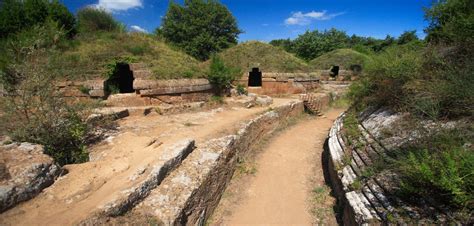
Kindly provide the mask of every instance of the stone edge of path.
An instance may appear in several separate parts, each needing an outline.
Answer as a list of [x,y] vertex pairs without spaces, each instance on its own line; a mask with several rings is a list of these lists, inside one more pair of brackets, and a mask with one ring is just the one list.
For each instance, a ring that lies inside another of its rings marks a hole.
[[158,159],[158,162],[153,167],[146,179],[130,188],[120,191],[121,197],[111,201],[104,205],[87,219],[81,222],[80,225],[93,225],[96,221],[104,216],[117,216],[122,214],[133,208],[138,203],[148,196],[153,189],[160,185],[162,181],[186,159],[195,149],[195,141],[191,139],[186,139],[175,143],[171,146],[166,148],[163,153]]
[[138,205],[128,214],[115,219],[122,224],[126,222],[133,223],[133,216],[148,216],[157,219],[159,223],[166,225],[204,225],[207,219],[211,216],[228,184],[235,170],[238,158],[245,155],[255,147],[258,142],[275,131],[284,120],[304,112],[303,101],[293,101],[287,104],[272,109],[244,123],[235,134],[228,135],[208,141],[197,147],[183,162],[179,168],[174,171]]

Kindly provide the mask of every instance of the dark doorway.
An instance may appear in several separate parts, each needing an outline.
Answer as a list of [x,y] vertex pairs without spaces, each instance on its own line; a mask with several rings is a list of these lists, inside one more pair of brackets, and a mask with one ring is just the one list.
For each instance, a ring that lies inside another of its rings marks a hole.
[[259,71],[259,68],[252,68],[252,71],[249,73],[248,84],[249,87],[261,87],[262,85],[262,72]]
[[353,71],[354,74],[360,74],[362,71],[362,66],[360,65],[355,64],[357,65],[352,65],[350,66],[350,70]]
[[332,66],[330,73],[331,71],[330,75],[333,77],[336,77],[339,73],[339,66]]
[[125,63],[118,63],[115,68],[114,73],[106,82],[106,90],[108,94],[123,93],[132,93],[136,91],[133,88],[133,82],[134,80],[133,73],[130,69],[129,65]]

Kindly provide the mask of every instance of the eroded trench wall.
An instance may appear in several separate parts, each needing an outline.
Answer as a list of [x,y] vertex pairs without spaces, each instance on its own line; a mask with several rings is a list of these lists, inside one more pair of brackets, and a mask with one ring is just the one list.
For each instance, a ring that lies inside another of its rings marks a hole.
[[[206,176],[203,182],[188,200],[176,220],[173,224],[178,225],[203,225],[212,214],[214,210],[217,206],[225,189],[230,181],[235,170],[238,159],[247,155],[259,144],[287,120],[304,112],[303,102],[296,101],[289,104],[278,107],[248,122],[241,127],[237,134],[221,138],[229,141],[223,149],[224,151],[221,153],[214,166]],[[206,146],[212,146],[212,140]]]

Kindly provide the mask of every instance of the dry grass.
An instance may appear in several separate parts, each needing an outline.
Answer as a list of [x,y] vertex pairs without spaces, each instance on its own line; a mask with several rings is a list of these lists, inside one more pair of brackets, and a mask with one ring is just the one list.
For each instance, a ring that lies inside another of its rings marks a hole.
[[153,71],[155,79],[187,78],[204,77],[205,74],[199,66],[200,62],[188,55],[172,47],[150,35],[145,34],[131,33],[109,32],[77,37],[69,46],[58,60],[62,69],[66,71],[67,78],[72,80],[97,78],[105,75],[105,65],[116,58],[132,58],[137,62],[144,62]]
[[[281,49],[268,44],[256,41],[249,41],[230,48],[218,54],[223,59],[227,66],[238,68],[243,72],[250,71],[252,67],[258,67],[265,72],[309,72],[308,66],[304,61],[289,53]],[[206,62],[203,64],[203,68],[210,63]]]
[[351,65],[360,65],[363,67],[372,59],[368,55],[360,53],[351,49],[339,49],[327,53],[320,56],[313,60],[311,60],[309,64],[311,68],[316,69],[330,69],[332,65],[336,65],[340,66],[344,69],[349,69]]

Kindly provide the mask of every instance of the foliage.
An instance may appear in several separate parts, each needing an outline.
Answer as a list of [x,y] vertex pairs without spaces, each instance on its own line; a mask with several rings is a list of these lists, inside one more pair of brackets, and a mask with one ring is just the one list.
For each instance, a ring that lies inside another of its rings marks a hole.
[[102,31],[124,31],[124,26],[113,18],[112,14],[108,12],[104,9],[100,9],[91,7],[86,7],[81,9],[77,12],[78,24],[78,28],[81,33],[90,33]]
[[189,54],[201,60],[206,60],[214,53],[218,52],[231,46],[237,44],[237,37],[241,32],[238,27],[235,19],[226,7],[215,0],[186,0],[182,6],[171,1],[167,12],[162,22],[162,26],[157,29],[157,34],[162,37],[185,50]]
[[315,69],[330,69],[334,65],[340,66],[344,69],[350,69],[352,65],[360,65],[363,69],[371,61],[371,57],[356,51],[349,49],[338,49],[333,51],[326,53],[309,62],[310,66]]
[[400,35],[400,36],[397,41],[398,44],[401,45],[409,43],[413,41],[418,41],[419,39],[416,34],[416,30],[411,30],[413,31],[406,31]]
[[365,76],[355,83],[350,88],[349,95],[354,103],[361,105],[382,105],[395,107],[401,107],[408,103],[407,98],[408,89],[407,91],[405,85],[409,82],[419,79],[421,70],[422,62],[421,51],[419,45],[407,45],[405,46],[395,46],[390,48],[378,55],[374,56],[372,60],[366,67],[365,72]]
[[269,42],[269,44],[275,46],[275,47],[279,47],[283,49],[288,52],[293,52],[294,46],[294,42],[292,40],[288,39],[276,39],[278,40],[273,40]]
[[338,49],[343,48],[347,46],[348,38],[346,33],[333,28],[327,31],[320,32],[316,30],[314,31],[308,31],[301,35],[297,37],[294,41],[294,45],[293,50],[297,56],[308,61],[313,59],[325,53]]
[[[5,97],[2,106],[2,118],[3,126],[8,134],[16,141],[37,143],[45,146],[45,153],[51,156],[61,165],[88,161],[88,154],[85,149],[85,141],[88,129],[84,121],[79,114],[83,110],[80,104],[68,103],[56,89],[53,84],[57,77],[56,71],[50,69],[51,56],[58,53],[56,44],[50,40],[50,28],[32,28],[39,33],[26,32],[16,34],[15,41],[11,41],[7,52],[16,57],[3,73],[8,75],[11,82],[6,83],[9,95]],[[64,36],[64,32],[58,30],[56,34]]]
[[76,22],[74,17],[64,5],[57,0],[52,1],[42,0],[27,0],[23,1],[15,0],[5,0],[0,3],[0,38],[4,38],[16,33],[24,29],[30,28],[36,25],[41,25],[50,20],[58,23],[71,38],[76,32],[75,28]]
[[[466,3],[461,0],[444,1],[436,4],[427,12],[427,17],[432,19],[428,35],[430,40],[427,47],[419,41],[415,40],[403,45],[392,46],[373,58],[373,62],[368,65],[365,78],[355,83],[351,88],[350,95],[355,103],[362,105],[383,105],[402,110],[406,110],[420,116],[435,119],[446,117],[450,118],[468,116],[472,116],[474,112],[472,108],[474,104],[474,65],[471,60],[474,56],[471,50],[474,45],[473,40],[468,37],[461,38],[465,31],[458,31],[454,29],[462,29],[469,25],[461,25],[457,23],[470,23],[463,15],[472,10],[459,7]],[[413,31],[401,36],[406,40],[409,40],[408,36],[413,36]],[[459,34],[459,39],[451,39],[451,33]],[[463,11],[452,14],[453,7]],[[453,26],[448,29],[443,26]],[[449,42],[451,46],[446,46]]]
[[424,30],[427,34],[427,40],[432,43],[454,45],[452,44],[473,43],[474,41],[474,2],[470,0],[442,0],[437,2],[430,8],[426,9],[425,17],[430,23],[428,27]]
[[236,75],[239,74],[239,71],[233,68],[227,67],[222,60],[222,59],[217,56],[212,56],[208,74],[208,79],[211,84],[214,85],[215,90],[216,88],[217,95],[221,95],[222,91],[226,91],[227,90],[231,87],[231,83],[235,80]]
[[473,132],[472,128],[450,129],[442,129],[434,135],[424,138],[417,143],[407,148],[405,156],[399,157],[396,163],[396,168],[399,172],[401,176],[401,194],[405,197],[409,197],[418,196],[427,199],[433,199],[442,204],[451,206],[457,208],[473,208],[474,192],[474,150],[465,144],[472,141],[473,137]]
[[236,88],[238,96],[239,95],[248,95],[248,91],[246,90],[245,86],[241,84],[237,84]]
[[58,23],[50,21],[42,25],[36,25],[30,28],[25,29],[0,41],[0,50],[3,54],[0,55],[0,71],[4,73],[0,73],[0,82],[6,86],[5,88],[9,89],[9,86],[14,84],[17,80],[16,72],[12,69],[11,64],[21,64],[31,51],[38,49],[44,49],[53,47],[57,49],[63,45],[66,35],[64,31],[58,28]]

